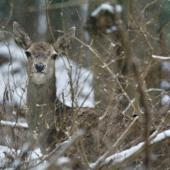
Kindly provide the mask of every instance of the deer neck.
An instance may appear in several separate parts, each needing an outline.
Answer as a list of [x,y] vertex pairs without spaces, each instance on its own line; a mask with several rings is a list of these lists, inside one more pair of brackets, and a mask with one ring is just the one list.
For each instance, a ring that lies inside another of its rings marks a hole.
[[55,104],[54,103],[56,99],[56,86],[55,81],[56,83],[55,74],[48,82],[44,84],[38,85],[34,83],[30,80],[29,81],[27,91],[27,102],[28,104],[32,104],[32,103],[37,106],[46,105],[48,107],[50,107]]
[[40,124],[44,118],[48,121],[45,122],[50,125],[51,123],[51,118],[55,116],[55,109],[56,91],[56,86],[55,81],[56,83],[55,74],[47,83],[40,85],[38,85],[34,83],[30,80],[29,81],[27,89],[27,102],[26,115],[27,121],[31,130],[34,130],[38,124]]

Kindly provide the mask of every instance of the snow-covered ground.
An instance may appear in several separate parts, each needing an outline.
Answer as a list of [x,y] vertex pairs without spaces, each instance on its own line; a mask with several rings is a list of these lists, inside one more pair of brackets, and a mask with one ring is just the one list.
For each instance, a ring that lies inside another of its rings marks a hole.
[[[9,50],[3,42],[0,43],[0,54],[9,58],[9,51],[10,49],[10,51],[12,58],[12,63],[10,66],[9,63],[4,63],[0,68],[0,103],[2,103],[5,90],[7,86],[9,99],[8,103],[11,104],[15,104],[19,105],[23,107],[25,104],[26,98],[26,94],[27,76],[24,64],[26,60],[26,58],[23,50],[22,50],[17,46],[13,40],[10,40],[9,44]],[[56,77],[57,95],[62,101],[62,93],[63,91],[65,97],[65,101],[67,105],[71,105],[70,85],[69,82],[68,70],[72,72],[72,79],[74,86],[75,91],[78,83],[78,89],[75,96],[76,97],[76,101],[80,107],[89,92],[90,94],[87,100],[85,101],[83,106],[86,106],[93,107],[94,94],[92,90],[91,94],[90,92],[92,88],[93,79],[93,75],[86,69],[78,66],[70,59],[70,66],[69,64],[66,57],[58,57],[56,60]],[[80,95],[78,97],[78,95],[80,91]]]
[[[115,165],[118,163],[122,162],[130,157],[134,154],[138,152],[142,153],[141,152],[143,151],[145,142],[142,142],[128,149],[114,154],[106,158],[103,162],[103,164],[108,164],[110,161],[113,167]],[[2,165],[6,163],[7,157],[4,155],[6,154],[11,156],[16,159],[15,160],[13,165],[15,165],[18,163],[19,159],[18,160],[17,157],[18,155],[18,159],[21,151],[19,149],[17,152],[13,149],[11,149],[6,146],[0,146],[0,166],[4,166]],[[150,145],[153,145],[170,137],[170,130],[167,130],[157,134],[154,139],[150,142]],[[41,159],[44,157],[44,158],[46,157],[41,155],[40,149],[37,149],[33,151],[28,158],[29,162],[31,160],[35,160],[35,164],[39,162],[38,158]],[[60,157],[58,160],[57,164],[60,165],[60,164],[69,162],[69,158],[65,157]],[[99,160],[101,160],[103,156],[96,161],[97,162],[91,163],[90,162],[90,166],[92,169],[95,168],[95,167]],[[42,169],[42,163],[43,165],[44,166],[49,165],[44,162],[43,161],[40,165],[41,168],[39,169]],[[22,151],[27,150],[27,144],[24,145]],[[38,169],[37,166],[36,169]],[[155,133],[157,133],[156,131]]]
[[[19,155],[20,155],[22,154],[20,153],[24,151],[24,147],[22,150],[23,151],[17,150],[17,153],[14,149],[10,148],[6,147],[8,146],[1,146],[0,144],[0,168],[5,166],[8,161],[9,164],[11,158],[11,162],[13,158],[14,159],[15,159],[13,163],[13,167],[17,165],[19,162]],[[34,160],[42,157],[42,155],[40,149],[35,149],[37,150],[32,151],[29,156],[28,159],[28,161]],[[38,163],[38,161],[35,162]],[[11,168],[12,170],[12,167]]]

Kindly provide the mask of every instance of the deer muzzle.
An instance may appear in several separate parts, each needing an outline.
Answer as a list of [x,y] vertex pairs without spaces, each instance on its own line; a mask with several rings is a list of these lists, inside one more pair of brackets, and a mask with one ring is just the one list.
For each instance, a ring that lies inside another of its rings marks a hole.
[[37,71],[37,72],[41,72],[45,69],[45,65],[40,63],[36,63],[35,66],[35,67]]

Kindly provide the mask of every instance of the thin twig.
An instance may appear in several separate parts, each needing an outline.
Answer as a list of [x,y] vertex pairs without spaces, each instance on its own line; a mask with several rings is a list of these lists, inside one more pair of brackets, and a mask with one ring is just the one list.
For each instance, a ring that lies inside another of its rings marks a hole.
[[156,18],[158,18],[159,15],[166,4],[168,0],[165,0],[165,1],[158,12],[156,14],[150,21],[146,22],[147,23],[143,26],[145,27],[152,23]]
[[127,99],[128,101],[131,105],[136,113],[138,114],[138,112],[136,110],[135,106],[134,106],[126,92],[125,92],[123,88],[118,80],[117,76],[113,73],[104,61],[103,61],[101,56],[100,55],[95,49],[88,45],[83,42],[76,37],[75,38],[75,39],[85,46],[92,52],[95,54],[95,55],[103,65],[103,67],[105,67],[110,74],[115,77],[115,79],[123,94]]
[[100,168],[98,167],[100,166],[104,163],[105,159],[113,153],[114,153],[117,147],[125,138],[131,131],[131,129],[135,126],[138,121],[138,118],[140,117],[136,117],[129,126],[124,132],[117,140],[107,152],[99,158],[96,162],[91,164],[91,166],[90,164],[91,168],[96,169]]
[[54,45],[58,52],[60,51],[57,43],[56,44],[56,40],[53,33],[50,22],[48,10],[49,5],[48,4],[47,0],[45,0],[46,9],[45,7],[46,12],[46,16],[48,27],[50,31],[50,33],[52,37],[54,44]]
[[[122,25],[119,21],[120,19],[118,14],[116,12],[116,18],[119,32],[122,39],[123,44],[125,51],[125,53],[130,60],[132,65],[133,72],[135,73],[135,77],[138,83],[138,89],[140,96],[141,101],[145,110],[145,125],[144,138],[146,143],[144,144],[146,145],[145,150],[146,157],[145,160],[145,164],[146,168],[149,168],[150,160],[150,156],[149,139],[148,141],[149,136],[149,132],[150,116],[150,109],[148,106],[146,97],[145,92],[145,90],[143,84],[143,79],[140,78],[140,75],[133,55],[131,50],[131,46],[124,32]],[[136,23],[144,38],[146,42],[147,43],[150,50],[150,55],[152,54],[153,50],[153,49],[148,41],[146,36],[140,26],[134,14],[133,4],[132,0],[130,0],[130,4],[131,10],[132,15]]]
[[[116,169],[127,163],[132,160],[136,159],[140,153],[141,154],[144,150],[145,148],[145,144],[146,143],[142,142],[137,145],[132,147],[131,148],[115,154],[108,157],[104,163],[100,168],[101,169],[106,166],[108,170],[109,169]],[[155,138],[151,140],[148,141],[150,141],[149,148],[162,145],[166,142],[167,137],[169,140],[170,136],[170,130],[167,130],[161,133],[157,134]],[[152,138],[152,135],[149,137]],[[161,141],[160,139],[161,136]]]

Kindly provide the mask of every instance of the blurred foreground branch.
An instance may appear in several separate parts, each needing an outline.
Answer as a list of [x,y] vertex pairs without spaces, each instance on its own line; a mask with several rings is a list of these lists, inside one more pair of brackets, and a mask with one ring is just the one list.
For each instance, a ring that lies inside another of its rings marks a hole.
[[[121,167],[121,166],[129,161],[134,159],[140,154],[144,151],[145,147],[145,142],[142,142],[137,145],[132,147],[131,148],[118,153],[112,155],[105,159],[106,160],[102,162],[104,163],[100,166],[100,169],[107,165],[108,168],[111,169]],[[159,145],[163,145],[166,141],[167,138],[169,141],[170,135],[170,130],[166,130],[166,131],[160,133],[150,142],[149,146],[151,147],[155,147]],[[94,167],[95,163],[94,163],[90,165],[92,166],[90,167]],[[149,137],[152,138],[152,135]]]

